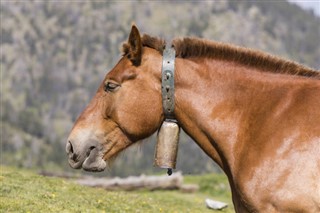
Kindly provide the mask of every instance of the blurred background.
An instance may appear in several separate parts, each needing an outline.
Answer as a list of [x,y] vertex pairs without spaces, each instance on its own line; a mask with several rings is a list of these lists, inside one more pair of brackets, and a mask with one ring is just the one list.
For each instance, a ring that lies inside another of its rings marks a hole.
[[[43,171],[74,172],[68,165],[65,150],[66,139],[75,121],[93,96],[105,75],[121,57],[120,46],[127,38],[132,23],[136,23],[141,32],[169,39],[185,36],[196,36],[217,41],[227,42],[268,52],[303,64],[316,69],[320,68],[320,10],[303,9],[296,3],[283,0],[273,1],[230,0],[194,1],[184,1],[173,0],[169,1],[28,1],[1,1],[1,125],[1,164],[11,166],[29,168]],[[141,145],[131,148],[115,161],[111,169],[100,174],[104,176],[121,176],[157,173],[159,170],[153,167],[155,140],[154,136],[145,140]],[[221,172],[218,168],[187,135],[181,134],[177,168],[185,174],[198,174],[210,172]]]

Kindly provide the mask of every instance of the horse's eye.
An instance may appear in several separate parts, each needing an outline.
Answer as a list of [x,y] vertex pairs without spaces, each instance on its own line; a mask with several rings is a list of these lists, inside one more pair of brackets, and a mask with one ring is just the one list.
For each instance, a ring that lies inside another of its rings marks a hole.
[[119,85],[115,83],[110,82],[106,82],[104,88],[105,91],[108,92],[112,92],[119,87]]

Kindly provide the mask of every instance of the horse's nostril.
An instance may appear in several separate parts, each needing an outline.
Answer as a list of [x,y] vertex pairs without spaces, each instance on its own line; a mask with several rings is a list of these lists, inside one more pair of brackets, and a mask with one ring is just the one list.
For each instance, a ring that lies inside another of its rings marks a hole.
[[74,154],[73,154],[71,158],[73,161],[77,162],[78,160],[78,155]]
[[69,156],[69,158],[75,162],[79,161],[78,160],[78,156],[79,156],[76,152],[75,154],[73,146],[71,142],[72,141],[68,141],[67,145],[66,146],[66,151]]
[[66,146],[66,151],[69,155],[70,152],[72,154],[74,152],[72,144],[69,140]]

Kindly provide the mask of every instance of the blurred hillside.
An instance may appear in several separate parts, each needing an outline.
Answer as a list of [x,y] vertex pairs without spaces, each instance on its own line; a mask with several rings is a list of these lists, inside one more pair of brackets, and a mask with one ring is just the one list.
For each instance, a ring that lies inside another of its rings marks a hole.
[[[84,2],[61,1],[1,1],[1,148],[1,164],[49,170],[69,170],[64,150],[66,139],[74,121],[88,103],[106,74],[120,58],[119,46],[126,40],[132,23],[135,22],[142,32],[169,39],[179,36],[196,36],[219,41],[223,41],[258,49],[296,61],[317,69],[320,67],[320,18],[283,0],[275,1],[223,1],[215,0],[211,1],[185,2],[171,0],[163,2],[129,1]],[[112,169],[103,175],[132,175],[159,171],[153,168],[153,160],[155,141],[153,137],[146,140],[140,147],[128,151],[116,161]],[[182,134],[177,167],[185,173],[201,173],[218,170],[214,164],[187,135]]]

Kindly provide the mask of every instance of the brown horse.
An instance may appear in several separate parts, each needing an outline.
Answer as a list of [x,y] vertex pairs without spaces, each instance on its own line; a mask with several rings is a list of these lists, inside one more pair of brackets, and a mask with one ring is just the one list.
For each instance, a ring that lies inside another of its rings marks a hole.
[[[316,71],[292,62],[281,59],[259,52],[242,48],[194,38],[174,39],[173,46],[176,51],[175,70],[175,105],[174,114],[180,126],[224,171],[228,177],[232,191],[234,205],[237,212],[320,212],[320,74]],[[71,167],[94,171],[101,171],[105,169],[107,161],[114,157],[121,151],[138,141],[151,135],[158,130],[164,119],[161,91],[161,71],[164,40],[145,35],[141,37],[137,28],[133,26],[128,40],[123,49],[123,56],[118,63],[105,77],[96,94],[76,122],[68,139],[66,149]]]

